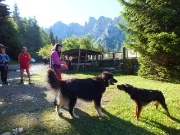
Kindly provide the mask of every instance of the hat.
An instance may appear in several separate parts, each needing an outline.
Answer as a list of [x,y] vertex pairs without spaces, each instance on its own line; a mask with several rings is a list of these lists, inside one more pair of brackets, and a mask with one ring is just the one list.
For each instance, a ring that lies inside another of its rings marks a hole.
[[0,44],[0,48],[9,48],[7,47],[2,44]]

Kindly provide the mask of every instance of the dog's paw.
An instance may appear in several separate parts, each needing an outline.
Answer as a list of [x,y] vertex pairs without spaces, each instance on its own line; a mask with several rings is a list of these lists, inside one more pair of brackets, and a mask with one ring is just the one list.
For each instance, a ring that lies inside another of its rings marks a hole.
[[57,109],[56,107],[55,112],[59,113],[57,114],[62,114],[64,112],[60,109]]
[[104,109],[105,107],[106,106],[102,106],[101,104],[101,109]]
[[101,117],[105,117],[105,116],[102,112],[100,115]]
[[77,119],[81,118],[79,116],[75,115],[74,114],[73,118]]
[[135,121],[138,121],[138,117],[136,115],[135,117]]
[[63,113],[61,109],[60,111],[56,112],[59,114],[62,114]]
[[57,108],[55,108],[55,112],[58,112]]

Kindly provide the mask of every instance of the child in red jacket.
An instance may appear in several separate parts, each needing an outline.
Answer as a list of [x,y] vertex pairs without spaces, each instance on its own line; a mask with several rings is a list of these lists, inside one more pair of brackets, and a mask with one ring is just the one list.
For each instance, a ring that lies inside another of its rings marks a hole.
[[29,84],[31,84],[30,75],[30,71],[29,71],[31,59],[31,57],[29,53],[27,53],[27,48],[25,47],[22,48],[22,53],[19,54],[18,59],[18,60],[20,64],[20,73],[21,81],[18,83],[23,84],[24,83],[23,79],[24,69],[25,69],[28,75],[29,80]]

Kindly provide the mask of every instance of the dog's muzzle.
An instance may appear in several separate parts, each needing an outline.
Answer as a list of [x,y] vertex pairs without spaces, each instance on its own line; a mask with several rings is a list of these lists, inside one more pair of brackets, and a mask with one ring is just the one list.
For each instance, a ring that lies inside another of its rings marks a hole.
[[115,79],[113,78],[111,79],[110,80],[110,84],[113,85],[115,85],[113,84],[119,82]]

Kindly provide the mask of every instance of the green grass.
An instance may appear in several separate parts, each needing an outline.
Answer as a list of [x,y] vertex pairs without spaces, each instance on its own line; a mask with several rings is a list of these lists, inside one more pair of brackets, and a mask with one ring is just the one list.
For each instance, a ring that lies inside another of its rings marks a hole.
[[10,63],[8,64],[18,64],[18,61],[11,58],[10,59]]
[[[10,131],[14,128],[20,127],[24,127],[25,131],[24,134],[54,134],[87,135],[130,135],[128,134],[137,135],[148,135],[152,134],[169,135],[176,135],[180,133],[180,97],[179,99],[180,91],[180,84],[166,83],[157,81],[149,80],[136,76],[124,76],[114,75],[118,82],[117,84],[128,83],[140,88],[155,89],[161,90],[165,96],[167,105],[172,116],[173,120],[169,120],[164,109],[160,106],[156,111],[154,105],[150,104],[145,107],[144,108],[138,121],[134,120],[135,110],[135,106],[129,95],[124,92],[117,89],[115,85],[108,87],[102,98],[102,105],[105,108],[101,111],[107,116],[104,118],[99,117],[94,107],[93,103],[82,102],[81,106],[79,106],[75,109],[75,113],[81,117],[75,120],[71,117],[69,113],[63,110],[61,117],[54,111],[54,107],[46,108],[43,110],[38,109],[33,110],[27,114],[23,114],[2,116],[0,114],[0,134],[6,131]],[[72,78],[89,78],[100,73],[95,72],[87,72],[85,73],[78,72],[71,74],[63,74],[63,79]],[[42,80],[43,76],[41,75],[34,75],[32,79],[40,84],[44,83]],[[51,93],[47,91],[47,96]]]

